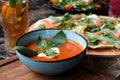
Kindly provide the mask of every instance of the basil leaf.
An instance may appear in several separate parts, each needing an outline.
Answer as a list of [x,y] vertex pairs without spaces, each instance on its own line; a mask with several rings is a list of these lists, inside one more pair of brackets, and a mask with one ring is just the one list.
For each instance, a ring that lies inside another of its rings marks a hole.
[[61,31],[57,33],[52,39],[48,41],[48,45],[52,47],[56,47],[59,46],[65,42],[66,38],[66,36],[63,31]]
[[114,21],[102,18],[101,19],[104,24],[100,27],[102,31],[102,29],[116,30],[115,29],[114,25],[115,27]]
[[102,35],[97,35],[92,33],[86,32],[86,33],[88,37],[88,44],[93,46],[98,45],[98,43],[102,40],[108,41],[107,42],[107,43],[112,44],[120,44],[120,40],[115,37],[112,33],[105,33]]
[[86,33],[88,37],[87,41],[88,39],[88,44],[92,46],[98,45],[98,44],[100,40],[99,41],[99,36],[95,34],[88,32],[86,32]]
[[108,42],[112,44],[120,44],[120,39],[118,39],[111,33],[107,33],[106,31],[106,34],[105,32],[103,36],[107,38]]
[[65,13],[62,17],[62,21],[64,21],[64,22],[69,20],[73,20],[73,16],[71,14],[67,13]]
[[33,50],[30,49],[22,46],[15,46],[15,48],[14,49],[19,51],[27,55],[28,56],[33,56],[38,54],[37,51]]
[[40,36],[39,36],[36,42],[36,46],[39,48],[46,48],[47,47],[47,43],[44,39],[43,41]]
[[44,54],[49,57],[52,56],[56,55],[55,54],[53,50],[52,49],[48,49],[44,51]]
[[40,48],[41,48],[40,45],[41,47],[41,42],[42,40],[40,36],[39,36],[36,42],[36,46]]
[[50,16],[49,19],[50,17],[50,21],[51,19],[53,23],[57,23],[60,22],[60,19],[56,17]]

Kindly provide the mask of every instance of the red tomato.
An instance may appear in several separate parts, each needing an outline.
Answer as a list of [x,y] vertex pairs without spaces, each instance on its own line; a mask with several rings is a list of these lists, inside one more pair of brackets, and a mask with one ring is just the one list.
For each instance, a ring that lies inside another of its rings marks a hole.
[[108,43],[104,40],[101,40],[100,43],[101,44],[105,44]]
[[120,33],[114,32],[112,32],[114,36],[118,38],[119,40],[120,38]]
[[58,0],[52,0],[50,1],[54,4],[58,2]]
[[94,5],[95,9],[100,9],[101,7],[101,5],[100,4],[96,4]]
[[102,25],[102,21],[100,20],[96,20],[97,25],[101,26]]
[[72,17],[74,17],[74,19],[79,19],[81,17],[80,14],[76,14]]
[[73,6],[71,4],[67,4],[64,6],[65,10],[72,10]]

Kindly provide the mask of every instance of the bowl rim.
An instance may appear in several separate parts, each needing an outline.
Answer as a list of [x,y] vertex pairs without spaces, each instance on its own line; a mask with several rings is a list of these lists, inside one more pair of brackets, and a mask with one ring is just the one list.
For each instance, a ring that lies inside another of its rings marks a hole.
[[[60,62],[64,61],[69,60],[83,54],[86,55],[86,49],[88,46],[87,40],[81,35],[76,32],[75,32],[68,30],[62,30],[64,31],[68,31],[73,33],[77,35],[82,37],[85,41],[86,42],[86,46],[83,50],[82,52],[78,53],[78,54],[71,57],[66,58],[64,59],[52,61],[45,61],[43,60],[44,61],[41,60],[37,61],[39,60],[31,59],[31,58],[26,56],[22,54],[17,50],[15,50],[17,54],[19,54],[23,56],[23,57],[28,59],[31,60],[38,62],[44,62],[48,63],[49,62],[49,63],[56,62]],[[20,37],[18,39],[18,40],[17,40],[15,45],[17,45],[19,40],[23,37],[28,34],[38,31],[47,30],[59,30],[60,32],[60,29],[55,29],[51,28],[49,29],[43,29],[31,31],[24,34]]]

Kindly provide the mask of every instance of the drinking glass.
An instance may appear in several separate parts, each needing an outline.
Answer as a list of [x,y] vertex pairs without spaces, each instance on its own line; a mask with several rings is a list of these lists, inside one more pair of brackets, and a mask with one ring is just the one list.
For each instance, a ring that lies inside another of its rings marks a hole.
[[0,0],[1,7],[1,11],[3,24],[3,28],[5,41],[5,45],[6,51],[13,53],[15,53],[13,49],[15,45],[17,39],[22,35],[27,32],[28,28],[28,0],[19,0],[14,7],[11,6],[9,1],[11,0]]
[[113,16],[116,17],[120,16],[120,0],[110,0],[109,11],[109,16]]

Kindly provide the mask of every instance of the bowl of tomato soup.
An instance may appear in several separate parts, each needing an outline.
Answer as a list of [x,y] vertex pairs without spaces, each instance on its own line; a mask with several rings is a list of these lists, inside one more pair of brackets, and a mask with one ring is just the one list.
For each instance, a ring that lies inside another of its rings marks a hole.
[[81,62],[86,53],[87,42],[86,42],[85,38],[78,34],[74,32],[66,30],[48,29],[41,29],[43,30],[38,30],[29,32],[20,37],[17,41],[16,44],[15,48],[14,48],[18,57],[21,62],[33,71],[41,73],[48,75],[55,75],[63,73],[67,71],[68,71],[74,67],[79,63]]

